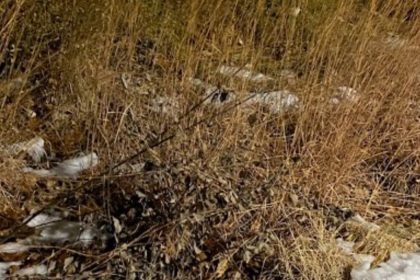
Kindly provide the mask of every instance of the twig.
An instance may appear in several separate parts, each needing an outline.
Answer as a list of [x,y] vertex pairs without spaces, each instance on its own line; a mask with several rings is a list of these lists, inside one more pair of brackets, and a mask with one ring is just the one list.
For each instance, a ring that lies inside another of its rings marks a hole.
[[[121,166],[126,163],[135,159],[144,153],[149,149],[155,148],[169,141],[177,136],[177,130],[173,134],[169,135],[158,141],[142,149],[130,156],[122,160],[116,164],[107,168],[106,170],[94,178],[89,179],[89,180],[80,186],[70,191],[65,192],[57,195],[53,198],[51,202],[44,206],[40,209],[29,216],[27,219],[15,226],[11,228],[12,235],[6,237],[0,240],[0,244],[4,244],[13,238],[13,235],[17,233],[17,232],[34,218],[41,213],[47,209],[51,207],[59,201],[67,198],[75,193],[80,190],[84,189],[87,184],[92,183],[95,179],[99,177],[110,176],[115,169]],[[231,110],[232,110],[246,102],[254,97],[260,93],[254,93],[246,98],[230,106],[225,109],[214,114],[209,118],[204,118],[195,122],[189,126],[184,129],[184,131],[188,131],[205,122],[210,121],[221,115],[226,113]],[[217,91],[215,90],[188,110],[186,112],[182,117],[183,118],[190,114],[198,108],[209,98]],[[161,137],[166,134],[168,130],[161,133]],[[175,123],[179,123],[179,121]]]

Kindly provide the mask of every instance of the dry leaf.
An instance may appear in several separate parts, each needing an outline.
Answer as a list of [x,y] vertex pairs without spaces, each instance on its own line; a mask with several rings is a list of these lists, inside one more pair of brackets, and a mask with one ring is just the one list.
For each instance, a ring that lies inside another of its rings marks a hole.
[[215,274],[216,274],[216,278],[220,278],[223,277],[223,276],[229,267],[229,263],[228,259],[224,258],[223,259],[219,261]]

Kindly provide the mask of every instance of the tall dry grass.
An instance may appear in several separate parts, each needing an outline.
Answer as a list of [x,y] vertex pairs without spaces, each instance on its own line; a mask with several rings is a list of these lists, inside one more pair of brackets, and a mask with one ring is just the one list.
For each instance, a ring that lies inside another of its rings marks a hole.
[[[67,1],[5,0],[0,3],[0,135],[4,145],[37,135],[47,139],[49,150],[63,159],[82,150],[96,150],[102,159],[99,171],[118,162],[159,138],[163,130],[177,131],[177,136],[169,142],[143,154],[136,160],[150,164],[153,170],[134,175],[102,179],[66,201],[52,201],[60,206],[86,213],[93,210],[101,216],[118,215],[125,211],[124,198],[140,190],[151,196],[147,203],[154,212],[151,218],[139,215],[130,223],[141,225],[142,232],[123,240],[130,246],[139,246],[151,254],[147,259],[118,247],[110,257],[114,260],[125,259],[125,271],[136,270],[141,277],[214,278],[342,279],[351,260],[340,253],[333,242],[341,233],[335,222],[331,225],[330,209],[347,207],[389,228],[405,225],[405,233],[418,225],[420,183],[419,60],[420,30],[417,1],[270,1],[266,0],[168,1]],[[259,109],[252,113],[237,108],[212,118],[216,109],[203,106],[174,126],[172,117],[152,112],[148,106],[157,95],[175,98],[181,110],[187,110],[202,97],[187,81],[191,76],[238,91],[292,90],[300,97],[301,105],[296,112],[279,116]],[[19,162],[5,160],[0,164],[1,215],[15,222],[24,218],[30,210],[48,204],[58,194],[84,183],[70,182],[49,184],[18,173]],[[275,77],[275,82],[258,84],[218,75],[215,69],[226,64],[242,67],[250,63],[254,69]],[[349,86],[361,93],[358,101],[332,106],[329,100],[337,86]],[[418,232],[402,236],[405,246],[391,244],[380,253],[419,243]],[[280,77],[283,69],[293,70],[299,76],[293,84]],[[386,41],[390,33],[397,34],[406,41],[395,44]],[[133,81],[126,90],[121,82],[123,72]],[[387,242],[394,233],[386,230],[377,240]],[[186,130],[192,122],[208,118],[208,122]],[[302,11],[294,17],[294,8]],[[355,237],[359,231],[345,234]]]

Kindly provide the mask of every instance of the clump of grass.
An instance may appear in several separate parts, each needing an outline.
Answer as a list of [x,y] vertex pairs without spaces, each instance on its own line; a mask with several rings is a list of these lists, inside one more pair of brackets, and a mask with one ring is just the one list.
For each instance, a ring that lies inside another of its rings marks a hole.
[[[45,138],[57,158],[65,158],[81,151],[95,150],[100,156],[103,170],[162,138],[162,131],[176,132],[177,136],[155,149],[148,149],[134,160],[147,166],[138,173],[121,176],[104,176],[85,182],[60,182],[13,176],[25,162],[20,160],[0,159],[0,214],[15,222],[20,220],[38,205],[53,205],[68,209],[77,217],[94,212],[97,218],[108,220],[113,216],[122,220],[126,232],[113,252],[94,259],[85,258],[86,267],[91,268],[99,262],[102,273],[111,273],[120,266],[124,274],[135,274],[139,277],[180,278],[232,278],[337,279],[343,276],[351,260],[339,252],[334,243],[339,225],[329,225],[331,219],[337,220],[328,209],[347,207],[383,225],[385,238],[374,240],[367,234],[362,235],[364,248],[377,248],[395,238],[399,239],[392,248],[406,249],[406,238],[418,246],[419,239],[410,233],[418,211],[420,161],[419,157],[420,127],[418,120],[419,58],[419,28],[418,7],[410,1],[231,1],[227,0],[151,1],[7,1],[0,2],[0,112],[2,145],[39,135]],[[177,123],[173,117],[150,110],[150,105],[157,96],[174,98],[180,111],[185,111],[203,97],[187,81],[194,76],[238,92],[286,89],[296,91],[301,103],[297,111],[283,115],[272,114],[263,109],[250,111],[237,108],[218,115],[215,108],[202,106]],[[216,69],[221,65],[247,66],[275,78],[273,82],[259,84],[218,75]],[[334,106],[329,101],[338,86],[351,87],[358,91],[359,100]],[[292,85],[281,79],[280,72],[285,69],[295,72],[297,77]],[[390,32],[402,39],[395,45],[388,40]],[[404,224],[405,236],[391,230]],[[110,259],[113,267],[109,272],[102,265]],[[136,195],[139,191],[145,194],[140,204]],[[386,250],[372,249],[377,254],[388,254]],[[71,195],[64,200],[57,200],[63,193]],[[128,76],[128,87],[121,81]],[[358,231],[349,228],[347,234]]]

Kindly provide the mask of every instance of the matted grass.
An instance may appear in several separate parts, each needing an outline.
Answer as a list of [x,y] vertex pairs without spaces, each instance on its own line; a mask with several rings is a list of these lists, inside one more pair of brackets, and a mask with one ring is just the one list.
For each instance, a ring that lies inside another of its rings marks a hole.
[[[62,160],[83,151],[96,151],[100,158],[100,166],[76,180],[58,180],[40,179],[21,172],[25,159],[0,157],[0,228],[5,236],[12,234],[7,229],[23,220],[31,210],[49,206],[67,210],[76,221],[92,214],[95,221],[112,222],[112,217],[119,219],[123,228],[114,247],[107,250],[88,248],[77,253],[65,250],[54,254],[45,262],[58,261],[54,275],[75,275],[77,271],[63,270],[63,261],[70,253],[78,260],[80,272],[99,277],[178,279],[346,279],[352,260],[334,244],[337,236],[359,242],[358,251],[374,253],[380,262],[393,250],[413,250],[419,245],[418,224],[420,205],[420,103],[420,26],[417,1],[269,1],[265,0],[169,1],[68,1],[5,0],[0,3],[0,137],[3,146],[39,136],[46,140],[47,152]],[[266,108],[244,109],[243,105],[227,111],[203,104],[178,122],[176,117],[201,100],[203,93],[189,82],[189,78],[198,78],[238,93],[261,91],[290,90],[299,97],[300,107],[285,114],[273,114]],[[173,139],[143,153],[129,164],[144,163],[144,168],[128,174],[115,173],[98,176],[102,171],[162,138],[162,131],[177,134]],[[273,78],[269,82],[257,83],[217,74],[220,65],[252,68]],[[339,208],[348,208],[382,227],[374,233],[350,225]],[[358,94],[357,100],[333,105],[330,100],[338,86],[352,87]],[[156,112],[150,109],[156,97],[172,99],[177,116]],[[37,260],[53,251],[47,249],[30,252],[30,260]],[[285,79],[281,73],[287,69],[296,74],[294,79]]]

